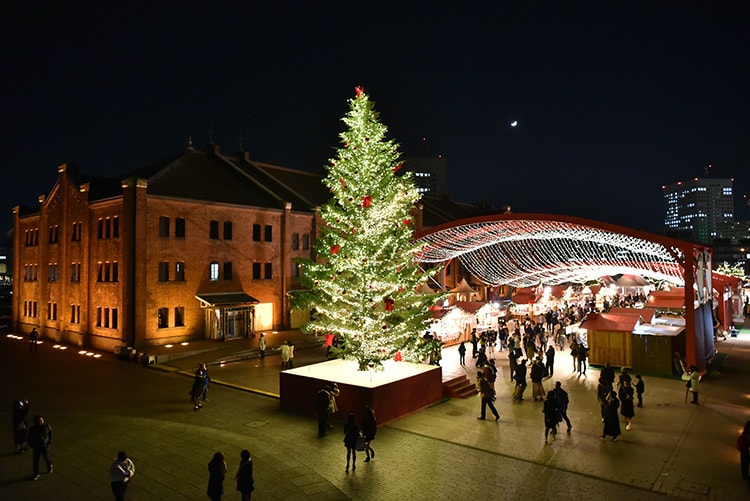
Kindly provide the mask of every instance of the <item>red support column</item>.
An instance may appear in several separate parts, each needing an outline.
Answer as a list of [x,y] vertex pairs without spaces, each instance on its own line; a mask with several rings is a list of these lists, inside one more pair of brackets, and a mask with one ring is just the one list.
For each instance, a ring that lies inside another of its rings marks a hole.
[[696,323],[694,295],[695,275],[695,268],[696,262],[693,247],[684,250],[685,261],[684,262],[684,295],[685,321],[686,361],[688,366],[693,365],[697,365],[696,340],[695,321]]

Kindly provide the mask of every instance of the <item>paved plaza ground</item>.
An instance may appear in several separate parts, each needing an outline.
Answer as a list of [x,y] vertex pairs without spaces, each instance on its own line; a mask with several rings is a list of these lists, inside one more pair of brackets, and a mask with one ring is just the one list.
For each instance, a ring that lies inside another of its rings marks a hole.
[[[699,406],[687,404],[682,380],[644,375],[646,390],[643,409],[637,409],[632,428],[618,442],[600,441],[601,421],[595,395],[598,368],[590,368],[584,378],[573,374],[569,352],[558,352],[554,377],[545,381],[547,389],[558,379],[570,393],[573,429],[545,446],[540,402],[512,403],[506,353],[497,353],[499,422],[478,420],[479,399],[449,399],[380,427],[374,443],[378,456],[368,464],[359,456],[356,471],[345,472],[345,452],[341,427],[325,438],[317,438],[311,398],[311,415],[292,414],[279,411],[278,392],[279,355],[273,350],[263,363],[246,341],[192,343],[187,347],[155,350],[158,363],[150,366],[115,359],[112,354],[86,355],[71,346],[62,351],[45,341],[36,353],[29,353],[27,338],[0,337],[0,358],[7,383],[0,388],[0,400],[7,403],[0,416],[7,423],[5,453],[0,448],[0,500],[84,500],[111,499],[107,469],[119,449],[127,450],[138,470],[128,493],[128,500],[206,500],[207,464],[215,450],[227,454],[226,500],[238,499],[233,477],[242,448],[253,452],[257,500],[324,500],[547,499],[662,499],[737,500],[750,498],[747,486],[741,481],[735,439],[745,421],[750,419],[750,328],[733,338],[717,343],[723,363],[705,377]],[[56,471],[31,482],[31,454],[12,455],[10,404],[15,398],[30,398],[33,413],[44,413],[55,432],[51,454]],[[213,382],[205,408],[194,413],[188,395],[192,373],[199,362],[208,362]],[[322,361],[325,355],[319,344],[294,332],[269,334],[271,347],[292,338],[297,345],[297,366]],[[444,377],[464,373],[473,378],[475,367],[461,368],[455,348],[447,348],[443,358]]]

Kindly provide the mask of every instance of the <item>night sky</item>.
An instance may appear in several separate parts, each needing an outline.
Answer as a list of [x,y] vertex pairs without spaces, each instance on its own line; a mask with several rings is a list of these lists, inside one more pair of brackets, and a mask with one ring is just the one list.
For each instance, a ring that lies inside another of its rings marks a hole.
[[458,201],[510,204],[515,212],[545,212],[585,217],[655,232],[663,230],[661,185],[704,175],[708,163],[713,177],[735,177],[736,217],[750,219],[740,197],[750,191],[750,1],[694,1],[414,2],[254,1],[158,2],[82,2],[86,7],[70,7],[67,2],[6,1],[0,21],[0,118],[3,159],[0,228],[10,228],[13,205],[36,205],[37,196],[52,189],[58,164],[72,162],[90,174],[117,175],[185,150],[189,135],[197,147],[212,140],[227,154],[236,154],[241,143],[253,159],[299,169],[320,171],[333,155],[355,85],[363,85],[404,154],[439,153],[448,159],[451,196]]

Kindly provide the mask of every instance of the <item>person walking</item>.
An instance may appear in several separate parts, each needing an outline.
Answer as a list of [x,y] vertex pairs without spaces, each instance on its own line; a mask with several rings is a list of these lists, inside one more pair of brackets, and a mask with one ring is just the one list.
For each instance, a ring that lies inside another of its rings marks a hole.
[[557,406],[561,419],[565,421],[567,425],[567,432],[571,432],[572,426],[567,414],[567,410],[569,403],[569,395],[562,387],[560,381],[556,381],[554,389],[549,392],[548,395],[552,395],[557,404]]
[[700,380],[700,374],[696,366],[690,364],[689,371],[689,377],[687,385],[690,392],[692,392],[692,397],[691,404],[699,404]]
[[542,383],[544,376],[544,368],[540,359],[537,357],[532,364],[530,371],[530,378],[532,382],[532,390],[533,398],[536,403],[537,400],[543,402],[545,398],[545,391]]
[[219,451],[216,451],[208,465],[209,478],[207,490],[207,494],[211,501],[220,501],[224,492],[223,487],[223,483],[226,475],[227,467],[225,457],[223,453]]
[[191,400],[194,406],[194,411],[198,411],[203,406],[202,401],[203,392],[205,387],[204,384],[205,375],[204,368],[205,364],[200,363],[195,373],[193,382],[190,393],[191,395]]
[[636,380],[635,389],[637,397],[637,407],[642,407],[643,401],[642,397],[645,390],[645,385],[640,374],[635,375]]
[[572,359],[573,365],[573,371],[574,373],[578,372],[578,355],[579,345],[575,339],[572,339],[570,343],[570,355]]
[[119,451],[117,457],[112,464],[110,468],[110,485],[116,501],[124,501],[127,487],[132,478],[135,473],[135,467],[133,461],[128,457],[124,451]]
[[515,350],[509,348],[508,353],[509,365],[510,381],[513,382],[516,371],[518,366],[517,357]]
[[556,351],[554,345],[550,344],[547,349],[545,353],[546,371],[546,377],[551,378],[554,372],[554,364]]
[[34,424],[28,429],[28,444],[33,450],[33,473],[32,480],[37,480],[39,477],[39,464],[40,458],[43,458],[47,466],[48,473],[52,473],[54,469],[49,457],[48,450],[52,440],[52,430],[41,415],[36,415],[33,420]]
[[481,371],[477,373],[477,385],[481,401],[481,415],[476,419],[481,420],[486,420],[486,410],[487,406],[495,417],[495,421],[499,421],[499,414],[492,401],[495,400],[495,393],[490,384]]
[[459,357],[460,365],[465,366],[465,361],[466,349],[465,342],[463,341],[462,340],[458,348]]
[[740,454],[740,460],[741,476],[743,480],[750,481],[750,421],[746,421],[743,429],[736,442],[736,447]]
[[586,376],[587,361],[588,351],[588,347],[582,343],[578,347],[577,354],[579,371],[579,375]]
[[27,430],[26,418],[29,411],[29,401],[25,399],[21,400],[16,400],[13,405],[13,429],[15,449],[15,454],[20,454],[26,450],[25,446]]
[[475,358],[478,356],[478,347],[479,339],[476,332],[475,328],[471,330],[470,342],[472,345],[472,357]]
[[290,347],[288,343],[284,342],[280,346],[281,369],[282,371],[288,368],[288,364],[290,359]]
[[236,490],[240,492],[242,501],[251,501],[254,488],[253,466],[250,452],[246,449],[241,451],[240,455],[241,461],[237,472],[235,476],[236,482]]
[[599,437],[603,440],[605,440],[607,436],[612,436],[612,441],[615,442],[621,433],[619,418],[619,412],[620,402],[618,399],[617,394],[611,390],[607,398],[603,421],[604,422],[602,435]]
[[347,421],[344,427],[344,440],[343,440],[347,453],[347,462],[345,471],[348,472],[350,465],[350,458],[351,462],[352,470],[356,470],[356,452],[357,441],[360,436],[360,429],[356,422],[355,414],[350,413]]
[[262,333],[261,332],[258,343],[259,356],[260,360],[265,358],[265,354],[267,347],[267,342],[264,334]]
[[289,357],[287,363],[287,369],[292,369],[294,365],[293,361],[294,357],[294,350],[295,346],[290,339],[287,343],[289,347]]
[[210,378],[208,370],[207,364],[203,363],[202,365],[203,373],[203,387],[201,395],[201,402],[207,402],[207,391],[209,386]]
[[370,406],[365,406],[362,420],[361,429],[362,436],[364,437],[364,441],[366,456],[365,462],[368,462],[375,457],[375,451],[371,448],[371,443],[374,439],[377,431],[377,424],[374,411]]
[[542,412],[544,417],[545,431],[544,437],[545,435],[544,443],[548,444],[548,436],[551,431],[553,439],[556,438],[557,426],[560,421],[560,412],[556,400],[551,392],[546,395],[543,406]]
[[30,351],[38,351],[38,346],[39,334],[36,328],[37,327],[33,327],[30,333]]
[[620,412],[626,421],[626,430],[631,430],[631,421],[635,414],[634,407],[634,390],[629,380],[626,380],[620,388],[618,394],[621,404]]
[[518,363],[515,372],[514,378],[516,383],[513,395],[513,401],[523,401],[523,395],[527,386],[527,382],[526,378],[527,370],[525,360],[521,359]]

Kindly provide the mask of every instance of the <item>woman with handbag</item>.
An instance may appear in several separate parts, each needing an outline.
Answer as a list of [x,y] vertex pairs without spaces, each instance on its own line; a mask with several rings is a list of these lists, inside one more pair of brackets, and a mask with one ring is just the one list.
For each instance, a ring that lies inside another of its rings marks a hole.
[[352,470],[356,470],[356,460],[357,442],[360,437],[360,429],[356,422],[355,414],[350,413],[347,421],[344,427],[344,442],[347,452],[347,463],[345,471],[349,472],[350,460],[351,459]]

